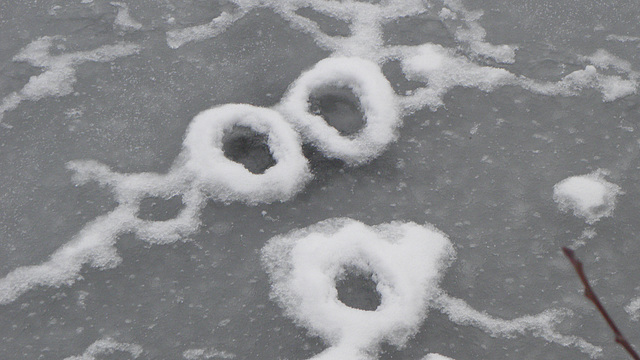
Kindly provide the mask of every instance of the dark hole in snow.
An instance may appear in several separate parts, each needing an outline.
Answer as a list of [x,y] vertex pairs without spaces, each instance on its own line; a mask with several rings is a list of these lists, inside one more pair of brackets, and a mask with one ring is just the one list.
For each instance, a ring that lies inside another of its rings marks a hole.
[[356,134],[365,125],[365,118],[359,100],[349,88],[337,87],[329,87],[320,89],[311,94],[309,101],[309,109],[312,113],[322,116],[327,123],[337,129],[341,135],[347,136]]
[[338,298],[341,302],[350,307],[370,311],[376,310],[381,303],[381,296],[376,287],[377,285],[373,278],[371,273],[364,272],[358,269],[349,268],[345,270],[344,275],[336,279],[336,287],[338,294]]
[[267,135],[259,133],[247,127],[241,126],[234,126],[232,130],[225,132],[223,139],[223,150],[225,157],[231,160],[242,164],[249,172],[256,174],[262,174],[276,163],[271,153],[267,142],[268,139]]

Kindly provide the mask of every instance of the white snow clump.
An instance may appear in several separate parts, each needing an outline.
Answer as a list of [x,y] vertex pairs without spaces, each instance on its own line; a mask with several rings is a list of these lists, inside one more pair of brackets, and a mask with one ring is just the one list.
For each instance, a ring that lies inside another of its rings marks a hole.
[[606,171],[599,170],[586,175],[576,176],[570,177],[561,181],[554,186],[554,191],[553,198],[561,211],[566,212],[572,209],[575,216],[584,218],[586,223],[591,225],[598,221],[603,217],[607,217],[612,216],[616,202],[616,196],[624,193],[619,186],[605,180]]

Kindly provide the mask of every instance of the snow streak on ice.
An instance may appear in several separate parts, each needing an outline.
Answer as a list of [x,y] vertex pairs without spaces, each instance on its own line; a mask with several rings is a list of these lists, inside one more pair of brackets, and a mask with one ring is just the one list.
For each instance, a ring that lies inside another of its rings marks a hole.
[[72,94],[74,85],[77,80],[75,67],[86,62],[109,62],[121,57],[137,54],[140,50],[140,46],[130,43],[123,43],[102,46],[93,50],[76,52],[57,55],[51,55],[49,51],[56,41],[64,40],[61,36],[46,36],[33,41],[12,58],[16,61],[24,61],[35,67],[42,68],[44,72],[36,76],[32,76],[29,81],[20,91],[12,93],[3,98],[0,104],[0,122],[4,115],[4,113],[15,109],[24,101],[36,101],[48,97],[60,97]]

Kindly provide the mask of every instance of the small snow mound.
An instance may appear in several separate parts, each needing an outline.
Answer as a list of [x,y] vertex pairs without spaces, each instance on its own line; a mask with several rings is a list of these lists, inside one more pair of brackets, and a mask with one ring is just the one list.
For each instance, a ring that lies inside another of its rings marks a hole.
[[102,339],[95,342],[86,349],[82,355],[68,357],[64,360],[96,360],[103,357],[103,355],[109,355],[114,353],[117,351],[129,353],[133,359],[138,358],[143,352],[142,347],[136,344],[122,343],[117,342],[109,338]]
[[[273,110],[245,104],[229,104],[204,111],[195,117],[188,128],[183,145],[186,171],[191,171],[202,187],[216,199],[224,201],[242,200],[250,204],[261,202],[286,201],[298,193],[311,178],[307,160],[302,153],[301,143],[296,133],[280,114]],[[223,138],[226,131],[231,131],[235,125],[249,128],[268,137],[267,144],[276,163],[261,174],[253,174],[242,164],[228,159],[223,153]]]
[[137,21],[130,15],[129,8],[127,4],[122,2],[111,2],[110,4],[118,8],[118,12],[114,21],[114,24],[118,26],[122,29],[126,31],[133,31],[142,29],[142,24]]
[[453,360],[455,359],[435,353],[432,353],[427,355],[421,360]]
[[602,171],[597,171],[590,174],[570,177],[558,183],[554,186],[554,193],[553,198],[561,211],[566,212],[572,209],[576,216],[584,218],[586,222],[591,225],[598,221],[603,217],[608,217],[612,215],[615,207],[616,200],[616,196],[624,193],[618,185],[609,182],[604,179],[606,172]]
[[[316,357],[329,359],[346,358],[371,358],[365,354],[374,354],[382,340],[396,346],[402,346],[415,333],[427,314],[428,302],[439,293],[437,285],[444,270],[454,256],[454,250],[450,241],[445,235],[429,225],[423,226],[413,223],[394,222],[376,226],[369,226],[348,218],[326,220],[310,227],[272,238],[263,249],[262,260],[272,283],[272,298],[285,310],[285,314],[328,343],[331,347]],[[336,281],[349,267],[372,273],[381,297],[381,305],[374,311],[367,311],[347,306],[338,299]]]
[[[293,83],[277,108],[296,128],[306,140],[314,144],[328,157],[340,159],[351,165],[363,164],[378,156],[396,137],[396,130],[401,121],[395,101],[396,97],[390,84],[375,63],[359,58],[327,58],[319,62],[311,69],[304,73]],[[358,97],[364,115],[365,125],[353,136],[342,136],[337,129],[331,126],[319,115],[313,114],[309,108],[309,100],[314,91],[332,86],[347,87]]]
[[636,321],[640,320],[640,297],[637,297],[624,307],[624,310],[630,315],[632,320]]

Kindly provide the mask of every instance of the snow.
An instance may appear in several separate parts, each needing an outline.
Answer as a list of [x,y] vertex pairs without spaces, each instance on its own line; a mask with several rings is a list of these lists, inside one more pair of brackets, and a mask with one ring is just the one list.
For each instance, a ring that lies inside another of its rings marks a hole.
[[[235,10],[224,11],[206,23],[166,31],[166,51],[177,55],[175,61],[193,60],[184,45],[217,37],[254,9],[270,8],[294,29],[310,36],[328,55],[294,80],[278,103],[270,108],[246,104],[207,104],[188,126],[180,153],[167,173],[120,173],[95,160],[78,160],[67,163],[76,185],[95,182],[111,191],[116,204],[115,209],[86,223],[77,234],[39,265],[18,267],[0,280],[0,304],[12,303],[25,292],[39,286],[69,286],[79,279],[86,264],[98,269],[115,268],[122,260],[115,245],[121,235],[131,233],[150,244],[170,244],[186,239],[200,230],[202,211],[208,200],[252,206],[292,201],[313,178],[310,164],[302,152],[302,143],[311,143],[327,157],[344,161],[349,166],[365,165],[382,154],[397,138],[404,116],[429,106],[433,111],[445,105],[444,98],[455,87],[475,88],[488,92],[504,86],[515,86],[545,96],[576,96],[589,89],[598,90],[606,103],[636,94],[639,77],[630,62],[601,49],[588,56],[577,56],[578,70],[565,73],[558,81],[542,81],[515,73],[516,67],[499,67],[516,62],[517,45],[490,43],[480,21],[484,12],[467,10],[459,0],[444,0],[439,20],[448,24],[458,46],[449,48],[428,42],[415,46],[385,45],[382,34],[385,23],[428,12],[423,0],[398,0],[372,4],[356,1],[234,0]],[[603,350],[579,337],[560,334],[554,328],[573,313],[562,309],[548,309],[537,315],[523,315],[510,320],[500,319],[446,294],[437,284],[456,255],[451,241],[434,226],[398,221],[373,227],[349,218],[337,218],[272,238],[262,250],[262,260],[270,279],[272,297],[284,310],[287,316],[329,345],[316,359],[375,358],[383,341],[401,348],[418,332],[432,307],[441,311],[454,323],[478,328],[492,336],[512,337],[526,333],[563,346],[573,346],[595,358]],[[7,94],[0,103],[0,118],[29,101],[62,97],[75,93],[77,67],[88,62],[107,63],[148,50],[138,34],[126,34],[130,42],[117,42],[84,51],[64,52],[63,36],[44,36],[31,41],[11,59],[42,69],[41,74],[31,77],[21,89]],[[606,180],[605,170],[569,178],[555,185],[553,198],[562,212],[571,211],[590,225],[614,213],[617,196],[623,194],[621,187]],[[344,88],[354,93],[364,114],[364,127],[353,135],[342,135],[321,117],[309,111],[309,98],[330,88]],[[239,125],[264,135],[275,164],[260,175],[225,157],[223,150],[223,135]],[[352,267],[373,275],[383,302],[374,312],[350,308],[337,299],[336,280]],[[165,221],[139,219],[141,201],[149,197],[170,198],[180,196],[184,205],[176,217]],[[66,360],[89,360],[118,351],[129,352],[134,359],[143,352],[139,346],[106,339],[95,342],[83,354]],[[380,68],[389,61],[398,61],[407,80],[418,82],[421,86],[407,95],[396,95]],[[349,24],[349,36],[327,35],[315,22],[295,12],[303,7]],[[126,2],[111,2],[118,10],[113,26],[122,34],[142,30],[144,26],[130,15]],[[210,347],[183,351],[185,359],[232,358],[236,355]],[[635,299],[624,309],[638,319],[640,300]],[[609,35],[608,40],[636,43],[637,37]],[[422,360],[444,360],[452,358],[430,353]],[[580,238],[596,240],[594,229],[587,229]],[[263,217],[275,222],[271,209],[262,211]],[[473,119],[471,134],[475,134],[480,123]],[[83,294],[78,300],[78,307],[85,307]],[[442,211],[437,204],[434,213]]]
[[[202,112],[193,119],[185,135],[183,156],[185,160],[184,169],[192,173],[199,186],[215,199],[226,202],[241,200],[251,204],[288,200],[298,193],[311,178],[307,160],[302,153],[301,143],[297,134],[277,111],[244,104],[228,104]],[[268,169],[262,174],[253,174],[242,165],[227,158],[222,150],[224,132],[230,130],[235,126],[244,126],[252,129],[258,133],[268,135],[268,145],[276,164]]]
[[35,67],[43,68],[44,72],[36,76],[32,76],[29,81],[21,90],[7,95],[0,103],[0,122],[6,112],[16,109],[24,101],[36,101],[48,97],[61,97],[73,93],[73,87],[77,80],[75,67],[86,62],[110,62],[118,58],[133,55],[139,53],[141,46],[130,43],[124,43],[102,46],[93,50],[76,52],[53,56],[49,52],[55,43],[65,40],[60,36],[44,36],[32,42],[14,56],[13,61],[26,62]]
[[192,42],[199,41],[212,38],[223,32],[237,20],[243,17],[247,13],[244,11],[240,11],[236,13],[223,12],[219,16],[213,19],[210,23],[181,29],[173,30],[167,32],[167,43],[171,48],[176,49],[187,43]]
[[[310,335],[319,336],[330,347],[312,359],[376,359],[380,343],[385,342],[401,348],[418,330],[428,313],[429,307],[437,307],[456,324],[476,326],[492,336],[510,337],[526,333],[563,346],[574,346],[592,357],[597,357],[603,350],[579,337],[557,333],[554,327],[573,312],[565,309],[549,309],[537,315],[528,315],[510,320],[500,319],[474,309],[464,301],[447,295],[438,286],[439,281],[455,256],[455,251],[448,237],[430,224],[420,225],[410,222],[393,222],[372,227],[350,218],[332,218],[308,227],[271,238],[262,250],[262,261],[271,282],[271,298],[283,308],[284,314],[309,331]],[[377,309],[370,311],[349,307],[338,299],[336,280],[342,278],[349,268],[371,274],[382,300]]]
[[109,338],[105,338],[95,342],[88,347],[82,355],[68,357],[63,360],[95,360],[103,358],[104,355],[110,355],[117,351],[129,353],[133,359],[138,358],[143,352],[142,347],[136,344],[125,343],[121,343]]
[[[360,97],[368,122],[354,139],[332,138],[338,131],[326,125],[321,134],[310,135],[342,152],[339,156],[351,165],[359,165],[379,155],[395,136],[393,131],[399,120],[391,97],[384,98],[392,90],[376,65],[362,59],[323,59],[314,70],[303,74],[282,105],[275,106],[276,110],[245,104],[226,104],[206,110],[194,117],[185,134],[182,151],[167,174],[147,173],[122,174],[114,172],[106,165],[90,160],[68,162],[67,167],[74,172],[73,181],[79,185],[94,181],[112,191],[118,206],[113,211],[90,222],[66,244],[60,248],[46,261],[38,265],[19,267],[0,279],[0,304],[11,303],[25,292],[37,286],[55,286],[70,285],[78,279],[83,265],[88,263],[97,268],[104,269],[116,267],[122,261],[115,247],[117,237],[129,231],[142,240],[155,244],[173,243],[195,233],[200,227],[200,213],[208,199],[227,203],[237,201],[250,205],[287,201],[300,192],[312,177],[307,160],[302,153],[302,143],[294,128],[277,110],[287,113],[291,122],[292,111],[307,103],[305,95],[316,85],[327,84],[316,77],[330,75],[330,83],[349,85]],[[245,127],[267,136],[267,144],[275,163],[261,174],[254,174],[243,165],[227,158],[222,150],[224,133],[233,130],[235,126]],[[177,217],[163,221],[143,220],[138,217],[141,201],[147,197],[169,198],[181,195],[184,206]],[[48,55],[40,46],[31,51],[41,50],[39,59],[46,63]],[[330,156],[339,154],[327,150]]]
[[456,55],[454,51],[435,44],[424,44],[407,51],[407,55],[402,60],[402,67],[407,79],[427,83],[428,87],[419,89],[411,96],[403,99],[406,107],[418,109],[426,105],[432,108],[436,108],[443,105],[442,98],[449,90],[457,86],[478,88],[484,91],[491,91],[497,87],[517,83],[517,77],[506,70],[498,68],[478,65],[461,56]]
[[193,360],[216,359],[235,359],[236,355],[228,352],[217,350],[213,348],[205,348],[201,349],[190,349],[183,352],[183,357],[187,360]]
[[429,354],[422,359],[423,360],[455,360],[449,357],[434,353],[433,354]]
[[[311,69],[305,72],[294,82],[277,107],[302,135],[305,139],[317,147],[328,157],[340,159],[351,165],[359,165],[365,163],[378,156],[396,137],[396,128],[401,124],[392,88],[376,64],[359,58],[328,58],[319,62]],[[365,119],[365,126],[352,136],[343,136],[320,116],[309,112],[309,97],[317,90],[331,86],[347,87],[358,97]]]
[[584,218],[586,223],[591,225],[603,218],[612,216],[615,208],[616,201],[616,197],[623,193],[618,185],[609,182],[604,179],[606,171],[597,171],[586,175],[573,176],[563,180],[554,186],[554,191],[553,198],[561,211],[565,212],[572,210],[575,216]]
[[450,18],[452,14],[459,14],[466,26],[457,28],[455,32],[455,38],[462,43],[467,43],[472,53],[476,55],[493,59],[497,62],[511,64],[515,62],[515,53],[516,47],[509,45],[495,45],[485,41],[486,32],[478,21],[483,15],[483,11],[469,11],[465,8],[460,0],[445,0],[443,4],[447,5],[441,10],[440,14],[441,20],[446,20]]
[[537,315],[526,315],[510,320],[501,319],[493,317],[484,312],[477,311],[468,305],[465,301],[443,294],[434,299],[435,304],[441,311],[449,316],[450,320],[460,325],[471,325],[483,330],[495,338],[499,336],[510,338],[518,334],[530,333],[536,337],[540,337],[547,341],[565,346],[573,346],[593,358],[600,357],[603,348],[596,346],[577,336],[559,334],[554,327],[561,322],[563,318],[574,315],[571,311],[566,309],[549,309]]
[[133,31],[142,29],[142,24],[135,20],[130,14],[128,4],[121,2],[111,2],[110,4],[118,8],[118,10],[114,24],[119,27],[126,31]]
[[[315,358],[322,359],[353,358],[357,354],[375,352],[381,340],[400,347],[415,333],[427,314],[428,301],[436,295],[438,281],[455,254],[451,243],[445,235],[430,225],[396,222],[375,226],[368,226],[352,219],[340,218],[327,220],[310,227],[272,238],[263,249],[263,262],[272,283],[272,297],[284,308],[285,314],[329,344],[330,348]],[[373,274],[381,300],[380,306],[374,311],[366,311],[349,307],[337,299],[336,280],[347,267],[354,267]]]

